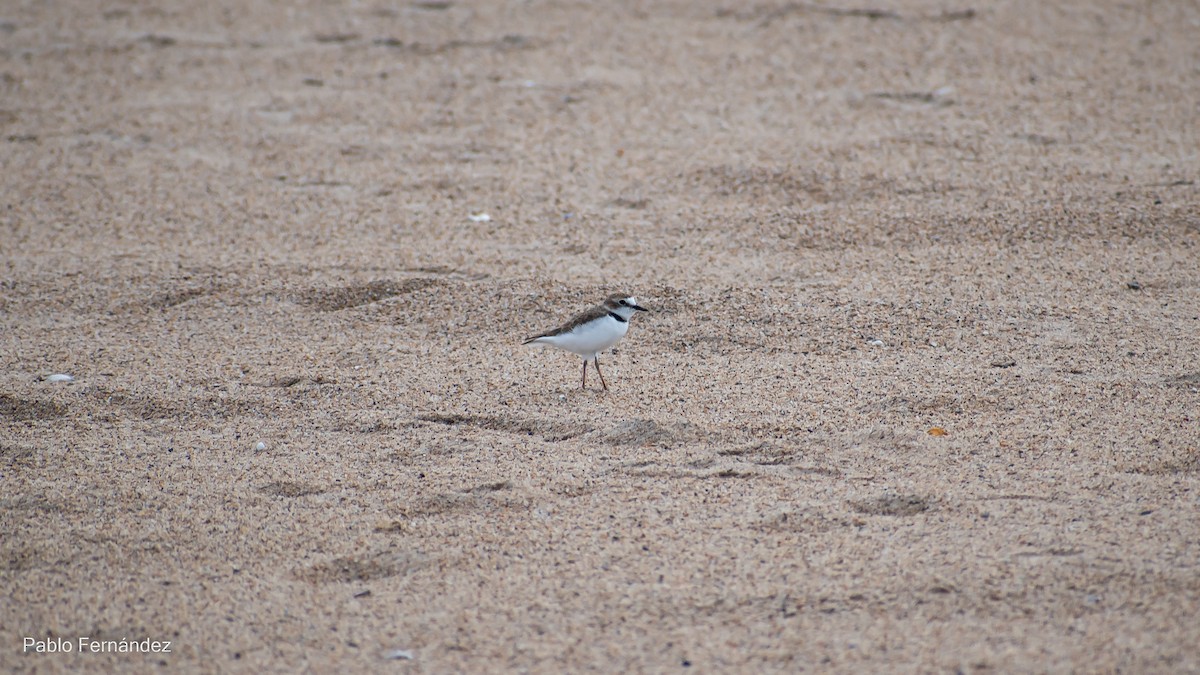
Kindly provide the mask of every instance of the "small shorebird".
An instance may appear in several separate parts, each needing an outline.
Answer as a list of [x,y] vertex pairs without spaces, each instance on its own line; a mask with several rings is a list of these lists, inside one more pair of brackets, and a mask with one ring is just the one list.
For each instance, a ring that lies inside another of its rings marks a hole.
[[612,347],[628,332],[630,318],[636,311],[649,311],[638,305],[636,297],[613,293],[600,304],[575,316],[563,325],[527,339],[523,344],[543,344],[552,346],[583,356],[583,369],[582,388],[586,388],[586,377],[588,360],[593,361],[604,390],[608,390],[598,363],[598,354]]

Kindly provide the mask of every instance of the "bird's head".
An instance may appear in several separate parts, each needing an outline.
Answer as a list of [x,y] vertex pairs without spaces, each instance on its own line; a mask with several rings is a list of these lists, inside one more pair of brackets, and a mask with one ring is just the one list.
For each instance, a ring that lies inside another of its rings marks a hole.
[[633,315],[636,311],[648,311],[647,309],[639,305],[636,297],[618,293],[611,295],[605,299],[604,304],[607,309],[627,319]]

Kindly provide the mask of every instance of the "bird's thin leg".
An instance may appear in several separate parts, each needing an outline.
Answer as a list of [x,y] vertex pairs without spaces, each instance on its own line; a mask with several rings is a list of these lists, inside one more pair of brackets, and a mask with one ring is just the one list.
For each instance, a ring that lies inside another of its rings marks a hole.
[[581,388],[586,390],[586,377],[588,361],[584,358],[583,364],[582,379],[582,383]]
[[[594,362],[597,372],[600,377],[602,384],[604,390],[607,391],[607,386],[602,374],[598,361],[598,357],[594,357]],[[585,364],[586,367],[586,361]]]

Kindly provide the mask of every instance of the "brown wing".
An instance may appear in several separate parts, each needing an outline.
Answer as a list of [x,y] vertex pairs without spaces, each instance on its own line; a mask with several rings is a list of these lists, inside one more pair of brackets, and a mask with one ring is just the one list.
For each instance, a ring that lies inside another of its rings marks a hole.
[[525,340],[522,344],[527,344],[540,338],[554,336],[569,332],[581,324],[597,319],[606,315],[609,310],[602,305],[591,308],[574,316],[568,321],[560,326],[531,337]]

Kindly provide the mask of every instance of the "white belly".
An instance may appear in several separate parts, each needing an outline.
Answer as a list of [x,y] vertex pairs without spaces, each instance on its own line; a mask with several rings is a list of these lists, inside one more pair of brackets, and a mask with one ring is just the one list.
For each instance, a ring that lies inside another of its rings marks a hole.
[[540,338],[534,342],[551,345],[579,355],[587,359],[593,359],[600,353],[614,346],[628,331],[628,322],[618,321],[610,316],[606,316],[599,320],[580,326],[569,332],[555,336]]

